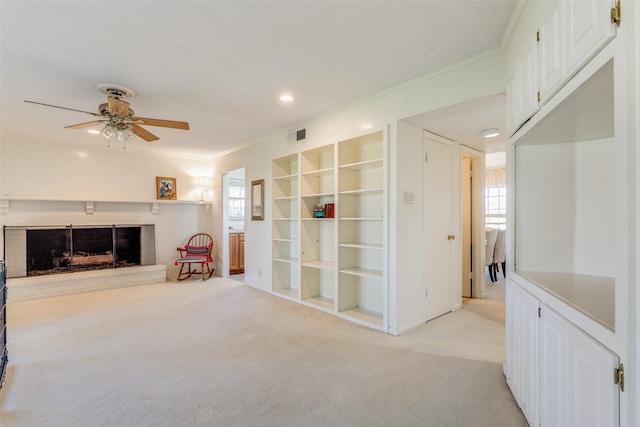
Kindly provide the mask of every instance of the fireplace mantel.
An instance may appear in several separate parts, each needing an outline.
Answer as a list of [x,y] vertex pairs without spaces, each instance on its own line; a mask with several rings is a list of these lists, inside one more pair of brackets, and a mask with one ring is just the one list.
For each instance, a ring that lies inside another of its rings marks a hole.
[[72,197],[68,196],[54,197],[47,195],[40,196],[36,195],[3,195],[0,199],[0,214],[8,214],[11,210],[11,201],[18,201],[45,202],[80,202],[84,204],[84,212],[89,215],[95,213],[95,203],[132,204],[144,204],[149,205],[150,209],[153,214],[158,214],[161,204],[186,205],[204,205],[206,213],[210,212],[212,205],[212,201],[182,200],[123,200],[103,199],[92,197]]

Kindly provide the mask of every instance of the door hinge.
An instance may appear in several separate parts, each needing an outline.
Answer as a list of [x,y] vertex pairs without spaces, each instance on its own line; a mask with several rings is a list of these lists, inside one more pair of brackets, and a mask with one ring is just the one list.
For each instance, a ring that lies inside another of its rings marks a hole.
[[624,391],[624,366],[622,363],[618,368],[614,368],[614,384],[618,384],[620,385],[620,389],[623,393]]
[[611,22],[616,24],[617,27],[620,27],[621,17],[621,9],[620,0],[617,0],[616,5],[616,7],[612,8],[611,9]]
[[425,153],[425,162],[428,162],[428,153]]
[[538,316],[540,319],[541,315],[541,307],[538,307]]
[[541,93],[539,90],[537,93],[537,101],[540,102],[541,100]]
[[536,36],[536,41],[538,41],[539,43],[540,39],[540,33],[541,32],[537,31]]

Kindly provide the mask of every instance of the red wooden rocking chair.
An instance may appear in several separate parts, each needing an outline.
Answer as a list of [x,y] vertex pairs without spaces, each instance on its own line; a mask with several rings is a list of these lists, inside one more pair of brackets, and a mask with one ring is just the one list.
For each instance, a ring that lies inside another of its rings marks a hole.
[[[175,261],[176,266],[180,265],[180,270],[177,279],[179,281],[185,280],[195,274],[202,274],[202,281],[206,280],[212,276],[214,269],[209,265],[214,262],[215,254],[215,248],[213,239],[209,234],[199,233],[190,237],[187,243],[184,247],[178,247],[177,250],[180,254],[180,258]],[[196,268],[192,268],[191,264],[195,264]],[[200,270],[196,269],[199,264]],[[187,270],[183,271],[186,265]]]

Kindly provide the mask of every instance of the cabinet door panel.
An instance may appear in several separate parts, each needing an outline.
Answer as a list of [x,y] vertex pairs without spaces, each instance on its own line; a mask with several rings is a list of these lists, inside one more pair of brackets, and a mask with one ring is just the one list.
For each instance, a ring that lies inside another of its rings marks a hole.
[[565,403],[567,399],[567,392],[564,379],[565,375],[566,355],[565,347],[568,322],[543,304],[541,322],[541,395],[541,426],[565,426]]
[[538,78],[539,88],[541,95],[541,102],[546,102],[555,92],[559,88],[564,76],[563,58],[562,45],[563,41],[562,24],[562,13],[563,9],[560,2],[556,2],[552,8],[549,14],[539,29],[538,60]]
[[573,0],[564,2],[568,24],[566,34],[567,62],[567,78],[577,71],[616,35],[615,24],[611,24],[610,11],[614,5],[614,1],[604,0]]
[[517,385],[517,373],[519,369],[517,358],[518,353],[517,349],[518,337],[518,330],[516,314],[519,312],[518,305],[518,290],[517,286],[508,280],[506,287],[506,320],[505,324],[506,332],[505,358],[506,364],[506,376],[507,382],[517,402],[521,399]]
[[577,427],[586,425],[609,426],[619,425],[619,388],[613,381],[613,373],[619,362],[618,357],[602,346],[576,327],[570,326],[567,332],[567,355],[568,359],[567,374],[567,385],[570,389],[572,397],[567,400],[567,414],[564,425]]
[[520,405],[525,416],[530,425],[538,425],[539,409],[539,321],[538,313],[539,301],[532,295],[525,291],[520,291],[520,325],[519,332],[522,341],[521,352],[521,367],[522,373],[520,390],[521,394]]
[[534,34],[531,38],[532,40],[527,47],[521,54],[515,64],[515,81],[516,111],[517,127],[528,120],[537,111],[539,106],[537,96],[538,89],[537,74],[537,41]]

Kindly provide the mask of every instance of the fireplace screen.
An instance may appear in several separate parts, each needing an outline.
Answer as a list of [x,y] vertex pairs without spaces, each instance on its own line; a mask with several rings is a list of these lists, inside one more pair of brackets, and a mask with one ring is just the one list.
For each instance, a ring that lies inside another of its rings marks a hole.
[[141,257],[141,227],[133,227],[108,226],[102,227],[77,227],[69,226],[63,229],[31,229],[26,231],[27,276],[35,276],[39,275],[124,267],[140,265]]

